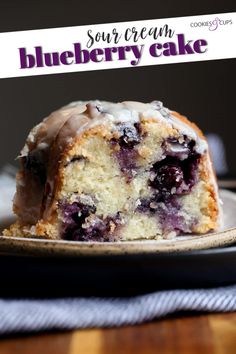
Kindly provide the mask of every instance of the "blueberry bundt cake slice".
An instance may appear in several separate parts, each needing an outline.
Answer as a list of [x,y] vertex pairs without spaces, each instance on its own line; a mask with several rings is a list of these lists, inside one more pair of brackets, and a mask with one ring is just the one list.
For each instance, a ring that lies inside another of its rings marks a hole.
[[17,175],[17,190],[14,200],[14,211],[17,216],[17,222],[4,231],[4,235],[23,236],[38,236],[46,238],[82,241],[106,241],[172,238],[180,234],[191,233],[205,233],[218,228],[220,223],[219,199],[215,177],[208,151],[207,143],[201,131],[184,117],[163,107],[162,102],[156,101],[149,104],[134,102],[113,103],[96,101],[72,103],[51,114],[32,130],[20,155],[21,168]]

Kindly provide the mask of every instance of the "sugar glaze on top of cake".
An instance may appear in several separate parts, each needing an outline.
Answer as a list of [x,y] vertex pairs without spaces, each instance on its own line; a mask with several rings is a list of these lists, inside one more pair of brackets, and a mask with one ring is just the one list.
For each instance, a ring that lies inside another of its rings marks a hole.
[[27,139],[26,144],[22,150],[20,156],[26,156],[31,149],[47,149],[65,123],[72,117],[81,118],[76,120],[76,124],[71,123],[71,129],[67,129],[61,139],[65,139],[65,134],[68,140],[76,134],[80,134],[85,130],[105,122],[106,121],[114,125],[121,123],[133,123],[138,122],[143,118],[150,118],[158,120],[165,120],[170,125],[186,134],[196,141],[196,152],[203,153],[207,147],[206,141],[197,134],[195,129],[188,124],[182,121],[173,115],[171,111],[163,106],[162,102],[158,101],[154,101],[150,103],[144,103],[132,101],[125,101],[121,103],[114,103],[103,101],[96,100],[92,101],[79,101],[73,102],[63,107],[59,110],[54,112],[41,123],[32,129]]

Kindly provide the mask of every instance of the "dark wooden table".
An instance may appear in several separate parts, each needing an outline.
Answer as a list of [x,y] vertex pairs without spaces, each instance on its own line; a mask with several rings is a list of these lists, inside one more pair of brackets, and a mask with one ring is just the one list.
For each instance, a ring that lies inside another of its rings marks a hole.
[[131,326],[115,329],[102,329],[80,330],[65,332],[61,332],[6,338],[0,339],[0,354],[76,354],[80,353],[87,354],[124,354],[133,353],[137,354],[141,353],[150,354],[154,353],[169,354],[175,353],[186,354],[236,354],[236,313],[228,314],[193,315],[186,317],[180,316],[172,318],[164,319],[141,325]]

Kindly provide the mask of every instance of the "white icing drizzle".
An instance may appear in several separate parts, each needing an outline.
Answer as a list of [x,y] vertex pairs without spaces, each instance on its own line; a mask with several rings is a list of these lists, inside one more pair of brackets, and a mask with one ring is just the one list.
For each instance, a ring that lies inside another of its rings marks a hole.
[[[196,151],[202,155],[207,149],[207,143],[204,139],[200,138],[195,130],[190,126],[173,115],[171,111],[163,106],[161,102],[157,101],[150,103],[143,103],[131,101],[125,101],[121,103],[112,103],[104,101],[99,101],[97,100],[86,102],[90,104],[99,105],[101,112],[97,116],[85,125],[80,127],[78,134],[89,128],[99,125],[103,123],[110,123],[114,124],[121,123],[134,123],[138,122],[143,118],[150,118],[155,119],[158,121],[163,121],[179,131],[184,135],[185,135],[192,139],[196,142]],[[78,105],[85,104],[85,102],[80,102],[79,100]],[[76,107],[76,102],[72,103],[73,107]]]
[[[38,132],[44,124],[46,131],[48,127],[48,122],[50,122],[50,129],[52,129],[52,119],[65,121],[71,117],[74,116],[81,118],[81,124],[76,132],[78,135],[90,128],[104,124],[110,124],[113,129],[117,123],[137,123],[143,118],[150,118],[158,121],[162,121],[174,128],[184,135],[185,135],[192,139],[196,142],[196,151],[202,155],[207,149],[207,144],[205,140],[201,138],[193,128],[173,115],[171,111],[163,106],[160,101],[154,101],[150,103],[144,103],[132,101],[125,101],[121,103],[114,103],[96,100],[89,101],[79,101],[73,102],[63,107],[59,110],[53,113],[41,123],[32,130],[27,138],[27,142],[21,153],[21,157],[27,155],[30,149],[30,143],[37,141],[35,148],[41,149],[51,142],[44,137],[41,140]],[[54,136],[50,130],[50,136]],[[66,138],[70,141],[70,135]],[[84,119],[86,115],[87,120]]]

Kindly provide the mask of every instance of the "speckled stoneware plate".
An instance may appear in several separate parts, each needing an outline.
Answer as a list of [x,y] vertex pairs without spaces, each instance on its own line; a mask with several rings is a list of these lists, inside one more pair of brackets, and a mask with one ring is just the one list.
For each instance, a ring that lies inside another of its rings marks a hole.
[[173,240],[153,241],[141,241],[117,243],[91,243],[56,241],[34,239],[0,237],[0,259],[1,279],[0,296],[46,297],[65,296],[127,296],[154,291],[158,289],[207,287],[227,285],[236,282],[236,194],[222,189],[221,194],[225,222],[223,230],[202,236],[182,236]]
[[203,235],[182,235],[170,240],[154,240],[119,242],[112,243],[94,242],[86,242],[55,240],[32,239],[16,237],[8,237],[0,236],[0,254],[13,254],[63,256],[77,256],[84,255],[88,256],[133,254],[148,253],[178,252],[189,251],[227,246],[236,242],[236,194],[227,190],[222,190],[220,193],[223,204],[224,226],[218,232],[210,233]]

